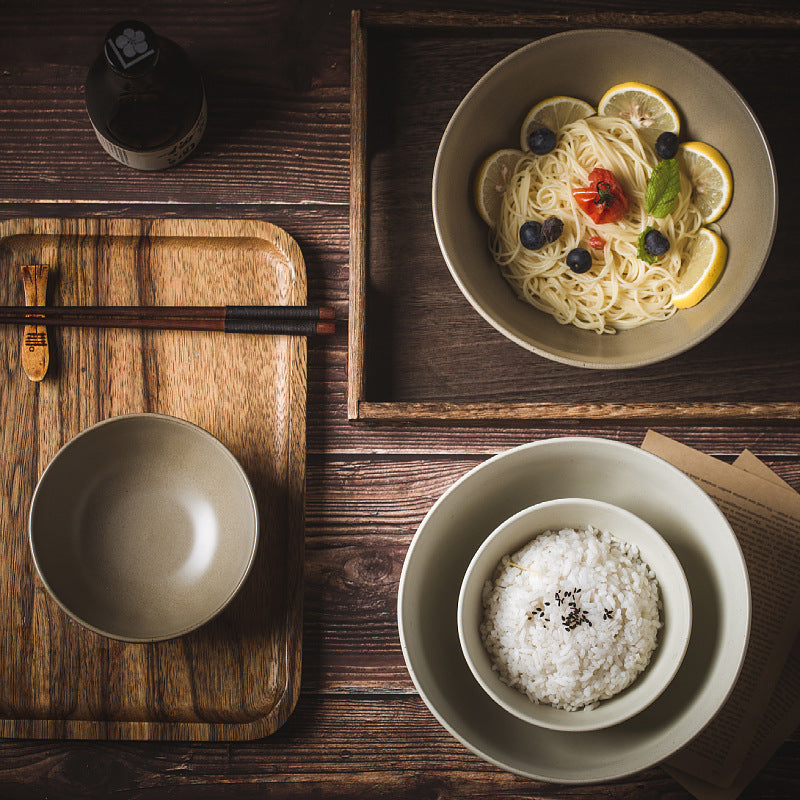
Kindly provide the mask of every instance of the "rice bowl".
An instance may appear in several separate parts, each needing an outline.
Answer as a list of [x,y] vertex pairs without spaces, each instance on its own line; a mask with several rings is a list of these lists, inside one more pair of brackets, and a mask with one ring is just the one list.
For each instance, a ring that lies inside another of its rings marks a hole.
[[691,593],[681,563],[663,537],[646,522],[625,509],[606,502],[584,498],[558,498],[523,509],[491,531],[474,554],[463,576],[457,610],[457,627],[462,653],[476,681],[499,706],[526,722],[553,730],[586,731],[607,728],[635,716],[662,694],[680,667],[690,638],[692,623]]

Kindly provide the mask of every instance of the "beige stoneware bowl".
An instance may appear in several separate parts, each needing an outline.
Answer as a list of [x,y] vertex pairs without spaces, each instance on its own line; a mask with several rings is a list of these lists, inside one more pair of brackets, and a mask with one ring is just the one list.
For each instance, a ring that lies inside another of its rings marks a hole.
[[110,418],[85,430],[68,442],[46,467],[35,490],[29,515],[30,545],[38,573],[54,600],[79,623],[102,635],[128,641],[159,641],[187,633],[213,618],[230,602],[248,575],[258,544],[259,516],[253,491],[245,472],[227,448],[208,432],[184,420],[156,414],[134,414]]
[[[692,604],[687,580],[678,558],[662,536],[648,523],[626,510],[607,502],[586,498],[559,498],[534,505],[515,514],[492,531],[476,552],[467,569],[460,590],[457,614],[459,638],[466,661],[478,682],[492,699],[511,714],[531,724],[559,731],[590,731],[610,727],[633,717],[657,699],[667,687],[682,663],[691,634]],[[638,547],[641,558],[656,573],[663,608],[657,646],[649,665],[627,689],[590,710],[568,711],[531,701],[526,695],[502,682],[481,639],[480,626],[483,616],[482,590],[504,555],[511,555],[541,533],[569,528],[585,529],[589,526],[609,532],[621,541]]]
[[[423,519],[408,549],[398,590],[398,626],[403,655],[416,689],[436,719],[469,750],[498,767],[529,778],[557,783],[591,783],[616,780],[664,761],[694,738],[720,710],[734,686],[747,650],[751,615],[751,597],[746,565],[735,534],[717,505],[692,479],[669,463],[633,445],[596,437],[559,437],[541,440],[502,452],[466,473],[443,493]],[[599,500],[628,510],[657,530],[676,554],[688,580],[692,601],[692,629],[689,644],[679,670],[662,694],[634,717],[611,727],[586,731],[556,731],[523,721],[492,700],[470,671],[461,649],[456,622],[459,593],[468,566],[488,534],[506,520],[529,506],[563,497],[567,494]]]
[[[741,306],[757,281],[771,249],[777,221],[777,182],[773,160],[762,128],[744,99],[722,75],[693,53],[662,38],[636,31],[604,29],[571,31],[543,38],[509,55],[481,78],[457,107],[443,135],[435,162],[432,191],[433,218],[439,245],[454,280],[473,308],[502,334],[524,348],[555,361],[581,367],[605,369],[630,368],[663,361],[694,347],[720,328]],[[714,145],[730,163],[734,184],[732,202],[718,224],[729,251],[727,266],[715,288],[696,307],[676,313],[671,319],[605,336],[561,324],[517,298],[490,256],[487,245],[487,228],[473,206],[473,182],[480,165],[489,154],[502,148],[519,147],[519,130],[525,114],[540,100],[556,95],[572,95],[595,105],[609,87],[630,80],[657,86],[674,101],[682,119],[681,141],[698,140]]]

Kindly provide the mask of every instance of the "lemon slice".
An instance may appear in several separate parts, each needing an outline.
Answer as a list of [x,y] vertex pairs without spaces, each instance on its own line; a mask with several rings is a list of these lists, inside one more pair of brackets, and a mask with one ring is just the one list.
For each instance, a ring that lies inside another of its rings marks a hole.
[[529,151],[528,138],[533,130],[540,127],[546,127],[556,133],[564,126],[579,119],[594,115],[596,111],[590,104],[580,99],[568,96],[554,96],[541,101],[528,112],[522,125],[520,137],[522,151]]
[[495,227],[499,214],[504,193],[509,181],[519,161],[525,155],[519,150],[509,148],[497,151],[488,157],[481,166],[476,177],[474,188],[474,201],[479,214],[490,227]]
[[677,135],[680,130],[680,117],[671,100],[659,90],[646,84],[635,82],[625,82],[612,87],[604,94],[598,105],[598,114],[604,116],[616,116],[631,122],[648,142],[653,144],[660,133],[667,131]]
[[715,221],[725,212],[731,200],[733,185],[731,171],[725,159],[713,146],[700,142],[688,142],[680,146],[681,158],[692,184],[692,199],[706,223]]
[[672,302],[676,308],[683,309],[689,308],[700,302],[714,286],[723,270],[727,259],[727,246],[719,236],[708,228],[700,228],[693,250],[678,280],[678,285],[673,294]]

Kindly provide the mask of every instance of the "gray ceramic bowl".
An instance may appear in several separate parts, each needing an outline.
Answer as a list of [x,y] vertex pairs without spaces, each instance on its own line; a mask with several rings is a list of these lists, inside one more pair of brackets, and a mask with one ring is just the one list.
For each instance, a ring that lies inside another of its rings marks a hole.
[[[630,512],[607,502],[586,498],[561,498],[534,505],[515,514],[495,529],[480,546],[467,568],[460,591],[457,614],[459,638],[464,655],[472,673],[490,697],[510,713],[526,722],[554,730],[569,731],[589,731],[610,727],[633,717],[657,699],[667,687],[681,665],[691,634],[692,605],[688,583],[678,558],[662,536],[650,525]],[[501,681],[483,644],[479,629],[483,616],[482,590],[504,555],[511,555],[544,531],[567,528],[583,529],[591,526],[611,533],[619,539],[638,548],[643,560],[656,574],[663,608],[657,647],[648,666],[627,689],[590,710],[567,711],[544,704],[536,704],[524,694]]]
[[[659,362],[690,349],[720,328],[744,302],[759,277],[771,249],[777,221],[777,181],[771,153],[763,131],[744,99],[717,71],[686,49],[653,35],[627,30],[579,30],[548,36],[511,54],[482,77],[456,109],[443,135],[434,167],[432,200],[434,222],[439,244],[452,276],[467,300],[498,331],[524,348],[556,361],[582,367],[613,369],[628,368]],[[720,150],[731,166],[735,188],[730,206],[718,223],[729,250],[728,263],[716,287],[696,307],[681,311],[668,320],[605,336],[559,324],[550,316],[517,299],[492,260],[487,247],[487,228],[473,207],[473,180],[482,160],[497,149],[519,146],[519,131],[524,116],[535,103],[552,95],[572,95],[596,104],[607,88],[625,81],[639,81],[662,89],[675,103],[683,120],[681,139],[705,141]],[[575,53],[593,53],[591,70]]]
[[97,633],[128,641],[158,641],[184,634],[211,619],[229,603],[243,583],[251,567],[258,543],[259,517],[253,491],[244,470],[225,446],[208,432],[184,420],[156,414],[134,414],[110,418],[83,431],[63,446],[43,472],[33,496],[29,519],[31,551],[40,577],[55,601],[77,621]]

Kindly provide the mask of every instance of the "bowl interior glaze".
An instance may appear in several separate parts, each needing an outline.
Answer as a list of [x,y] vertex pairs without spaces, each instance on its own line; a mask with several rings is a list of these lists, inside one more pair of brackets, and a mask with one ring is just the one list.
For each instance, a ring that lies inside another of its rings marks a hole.
[[99,634],[128,641],[155,641],[171,638],[197,628],[221,611],[235,595],[250,570],[258,543],[259,517],[253,490],[240,464],[222,443],[206,431],[181,419],[154,414],[134,414],[110,418],[79,433],[56,454],[41,476],[32,500],[29,520],[31,549],[39,575],[53,598],[72,618]]

